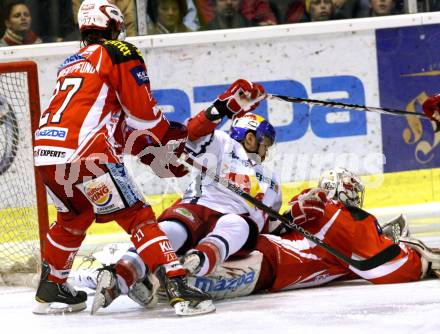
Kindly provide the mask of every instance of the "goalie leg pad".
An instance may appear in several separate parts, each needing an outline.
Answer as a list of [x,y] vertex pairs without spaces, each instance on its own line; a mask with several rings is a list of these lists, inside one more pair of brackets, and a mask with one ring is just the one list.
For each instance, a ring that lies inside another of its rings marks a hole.
[[440,277],[440,249],[434,248],[430,248],[421,241],[417,239],[409,237],[401,237],[400,241],[411,248],[415,250],[419,253],[422,258],[422,274],[421,278],[423,278],[430,274],[430,271],[437,276]]
[[210,294],[214,300],[226,299],[250,295],[254,290],[260,274],[263,257],[262,253],[258,251],[254,251],[248,257],[237,260],[226,261],[220,265],[210,274],[204,277],[188,276],[188,283]]

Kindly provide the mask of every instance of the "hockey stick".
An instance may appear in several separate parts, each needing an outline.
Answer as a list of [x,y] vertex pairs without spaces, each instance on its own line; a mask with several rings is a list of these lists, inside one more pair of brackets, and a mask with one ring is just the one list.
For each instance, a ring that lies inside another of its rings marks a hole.
[[300,226],[292,223],[289,219],[283,216],[276,211],[257,200],[227,179],[221,177],[212,170],[210,170],[196,161],[187,154],[182,154],[179,162],[190,168],[192,167],[197,169],[203,174],[207,175],[214,181],[232,191],[265,212],[272,217],[280,221],[291,229],[296,230],[308,239],[326,250],[331,254],[353,267],[363,271],[372,269],[384,264],[397,256],[400,252],[400,248],[396,243],[390,246],[373,256],[364,260],[359,260],[353,259],[341,253],[314,235],[310,233]]
[[300,98],[296,97],[291,97],[282,95],[274,94],[267,94],[267,98],[274,99],[278,99],[294,103],[309,104],[321,106],[331,107],[335,107],[354,110],[363,111],[375,112],[393,115],[406,116],[414,116],[423,118],[430,119],[429,117],[424,114],[420,113],[416,113],[407,111],[388,108],[371,107],[362,105],[344,103],[340,102],[330,101],[325,101],[313,99]]

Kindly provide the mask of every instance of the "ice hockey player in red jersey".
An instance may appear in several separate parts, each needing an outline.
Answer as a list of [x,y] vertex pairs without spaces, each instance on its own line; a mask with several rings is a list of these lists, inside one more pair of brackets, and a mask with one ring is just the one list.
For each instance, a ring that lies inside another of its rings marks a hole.
[[[157,273],[177,314],[207,313],[215,309],[209,295],[188,285],[185,278],[186,273],[177,258],[166,236],[158,226],[154,213],[127,173],[122,160],[122,153],[136,153],[141,148],[154,146],[172,150],[176,147],[175,143],[184,143],[187,136],[186,127],[178,123],[169,122],[158,108],[151,94],[147,69],[140,51],[133,45],[123,41],[124,29],[124,19],[120,10],[108,0],[84,0],[79,10],[78,18],[81,35],[82,48],[66,60],[59,69],[55,89],[48,108],[42,112],[38,129],[35,134],[34,156],[36,165],[57,209],[57,221],[50,227],[45,244],[41,279],[36,294],[37,304],[33,313],[43,314],[81,311],[86,307],[87,293],[71,289],[66,282],[76,253],[85,237],[87,228],[95,221],[102,223],[114,220],[131,236],[131,240],[149,271]],[[103,285],[110,290],[116,283],[111,277],[103,278]],[[91,312],[105,305],[105,299],[98,299]],[[63,303],[65,307],[52,307],[54,303]]]
[[[291,207],[285,214],[294,222],[300,225],[332,247],[350,257],[359,259],[370,257],[394,243],[398,243],[402,252],[391,261],[368,271],[361,271],[351,267],[304,237],[296,231],[290,231],[284,227],[279,235],[267,234],[260,234],[254,251],[247,257],[229,260],[221,264],[211,273],[205,277],[195,276],[190,277],[190,282],[203,290],[208,292],[216,299],[232,298],[262,291],[276,292],[285,290],[318,286],[336,280],[364,279],[376,284],[397,283],[416,281],[433,274],[440,275],[440,253],[427,247],[421,241],[411,237],[406,221],[400,216],[381,227],[374,216],[361,209],[363,200],[364,188],[359,178],[347,170],[340,167],[322,174],[317,188],[306,190],[293,198],[290,202]],[[141,304],[140,300],[153,300],[151,289],[136,289],[131,292],[131,298]],[[117,263],[126,266],[136,257],[124,255]],[[96,273],[90,276],[89,287],[93,288],[96,283]]]

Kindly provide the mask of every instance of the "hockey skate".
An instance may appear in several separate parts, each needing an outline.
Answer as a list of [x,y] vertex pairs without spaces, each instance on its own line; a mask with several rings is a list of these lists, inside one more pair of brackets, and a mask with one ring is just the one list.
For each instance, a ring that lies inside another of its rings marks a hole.
[[205,261],[205,257],[203,253],[200,251],[194,249],[189,251],[188,252],[181,260],[182,264],[182,265],[189,274],[193,275],[197,275],[197,274],[201,269],[202,268]]
[[395,218],[386,223],[382,226],[382,233],[392,239],[394,243],[398,243],[400,238],[403,237],[409,237],[410,235],[409,227],[407,222],[405,216],[401,214]]
[[59,284],[48,280],[48,276],[50,271],[49,265],[45,262],[43,262],[40,282],[35,297],[37,304],[33,310],[33,313],[38,314],[59,314],[77,312],[84,310],[86,307],[87,294],[83,291],[77,291],[67,283]]
[[186,316],[203,314],[215,311],[215,307],[212,301],[212,297],[208,294],[197,288],[188,285],[185,277],[174,277],[170,278],[166,274],[164,266],[158,268],[156,274],[162,286],[165,290],[169,303],[174,309],[177,315]]
[[118,284],[116,273],[113,265],[109,265],[97,270],[99,271],[97,278],[97,281],[95,297],[93,301],[91,312],[92,315],[96,313],[100,308],[104,308],[110,305],[121,293]]
[[409,237],[401,237],[399,241],[415,250],[421,255],[422,263],[422,278],[427,276],[434,275],[440,278],[440,248],[430,248],[421,241],[417,239]]

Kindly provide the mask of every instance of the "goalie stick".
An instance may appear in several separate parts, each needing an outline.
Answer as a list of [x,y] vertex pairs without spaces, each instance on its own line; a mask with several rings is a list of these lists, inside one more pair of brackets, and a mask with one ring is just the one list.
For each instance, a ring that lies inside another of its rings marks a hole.
[[220,184],[240,196],[268,214],[270,216],[279,220],[288,227],[297,231],[308,239],[326,250],[331,254],[343,261],[349,265],[362,271],[370,270],[384,264],[397,256],[400,252],[400,247],[396,244],[391,245],[382,251],[371,257],[363,260],[359,260],[353,259],[341,253],[323,241],[300,226],[292,223],[285,217],[256,199],[244,191],[236,185],[227,179],[221,177],[213,171],[202,165],[185,153],[179,158],[179,162],[190,168],[195,168],[203,174],[207,175],[214,181]]

